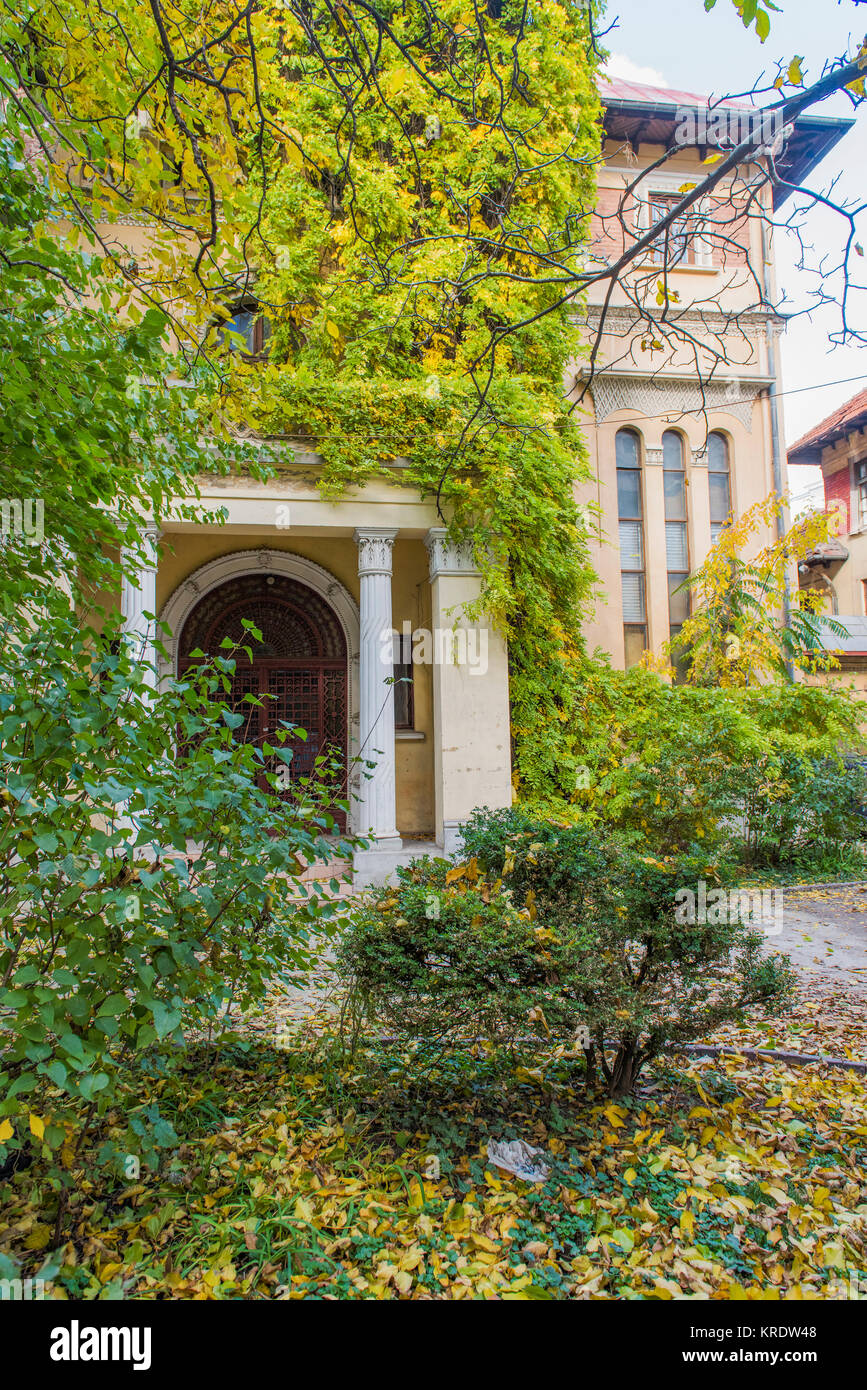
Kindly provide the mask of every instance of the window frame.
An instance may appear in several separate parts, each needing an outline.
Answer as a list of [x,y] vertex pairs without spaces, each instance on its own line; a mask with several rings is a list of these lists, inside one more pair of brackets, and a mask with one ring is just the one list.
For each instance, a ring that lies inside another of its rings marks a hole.
[[[247,296],[225,307],[224,312],[227,317],[216,320],[214,324],[218,345],[233,353],[237,352],[245,360],[249,362],[263,361],[268,357],[267,342],[270,335],[270,323],[266,333],[266,315],[260,302],[253,297]],[[251,332],[249,337],[239,329],[230,329],[230,325],[242,314],[252,314]],[[243,334],[248,350],[229,344],[224,337],[227,331]]]
[[[672,270],[685,265],[693,267],[699,263],[697,246],[698,232],[690,229],[691,213],[687,212],[653,241],[648,249],[648,257],[652,263]],[[682,200],[683,194],[660,189],[649,189],[647,198],[649,220],[648,231],[673,206]],[[666,236],[668,237],[669,257],[667,263],[664,256]],[[676,249],[679,237],[684,241],[679,255]]]
[[[636,636],[640,631],[645,651],[648,646],[648,634],[646,572],[645,499],[644,495],[643,440],[640,432],[625,423],[615,432],[615,462],[618,516],[618,543],[620,551],[621,599],[621,615],[624,643],[624,666],[627,662],[628,638]],[[623,564],[624,555],[620,541],[620,527],[622,523],[637,525],[640,547],[640,566],[627,568]],[[624,608],[624,579],[625,575],[638,576],[643,620],[626,619]],[[638,506],[638,515],[625,514],[621,511],[620,472],[636,474],[637,486],[635,490]],[[618,459],[617,439],[622,435],[629,436],[635,441],[635,464],[623,465]]]
[[[732,445],[729,436],[721,430],[715,429],[708,433],[706,448],[708,475],[708,490],[711,543],[716,544],[723,530],[733,518],[734,508],[732,481]],[[727,482],[728,513],[724,520],[715,519],[713,515],[713,494],[710,484],[710,475],[726,477]],[[713,437],[719,439],[724,446],[726,467],[722,469],[712,467],[710,442]]]
[[867,530],[867,457],[853,461],[853,479],[856,496],[856,514],[858,518],[858,526],[861,531]]

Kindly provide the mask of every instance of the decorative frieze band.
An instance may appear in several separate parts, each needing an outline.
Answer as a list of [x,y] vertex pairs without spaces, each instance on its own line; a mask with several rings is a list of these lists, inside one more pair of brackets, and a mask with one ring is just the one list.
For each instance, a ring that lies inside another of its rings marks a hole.
[[733,415],[750,431],[752,426],[753,405],[757,396],[767,388],[768,382],[762,378],[711,381],[701,385],[695,378],[611,374],[603,372],[591,384],[597,424],[618,410],[632,409],[656,420],[664,416],[700,416],[703,412],[720,411]]

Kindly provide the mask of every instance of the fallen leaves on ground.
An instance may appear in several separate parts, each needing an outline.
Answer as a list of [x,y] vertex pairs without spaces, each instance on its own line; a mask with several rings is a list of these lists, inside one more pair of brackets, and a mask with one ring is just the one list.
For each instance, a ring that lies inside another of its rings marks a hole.
[[[220,1055],[202,1045],[174,1062],[153,1091],[182,1141],[156,1175],[143,1168],[135,1182],[106,1178],[83,1154],[67,1220],[66,1241],[52,1288],[55,1297],[283,1298],[726,1299],[844,1298],[867,1287],[867,1109],[863,1076],[713,1058],[684,1069],[660,1063],[630,1102],[596,1101],[569,1072],[546,1074],[542,1084],[520,1081],[485,1057],[443,1053],[409,1057],[371,1042],[354,1060],[342,1059],[333,1039],[299,1039],[283,1052],[257,1045]],[[37,1161],[14,1176],[0,1221],[0,1250],[21,1260],[23,1271],[36,1274],[51,1242],[52,1213]],[[486,1147],[490,1138],[523,1139],[543,1149],[552,1171],[544,1184],[531,1185],[490,1166]]]

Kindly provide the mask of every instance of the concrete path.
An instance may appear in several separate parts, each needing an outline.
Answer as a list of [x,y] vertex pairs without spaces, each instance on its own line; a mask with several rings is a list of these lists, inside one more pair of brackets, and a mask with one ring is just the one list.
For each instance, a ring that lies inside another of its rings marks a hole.
[[768,938],[768,949],[785,951],[801,974],[814,982],[837,986],[842,991],[857,990],[867,995],[867,884],[854,887],[788,889],[783,893],[782,928],[779,934]]

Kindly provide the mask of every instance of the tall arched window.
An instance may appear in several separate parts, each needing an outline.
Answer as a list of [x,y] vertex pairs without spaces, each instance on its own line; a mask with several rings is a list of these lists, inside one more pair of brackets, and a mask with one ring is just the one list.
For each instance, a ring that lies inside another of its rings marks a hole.
[[627,667],[637,664],[647,646],[642,487],[639,435],[631,429],[622,429],[616,434],[615,445],[617,481],[625,662]]
[[708,472],[709,484],[711,541],[715,545],[720,534],[731,513],[730,459],[728,442],[725,436],[718,432],[711,432],[708,437]]
[[670,632],[672,638],[678,634],[689,613],[689,591],[682,587],[689,575],[689,555],[684,442],[679,432],[669,430],[663,433],[663,469]]

